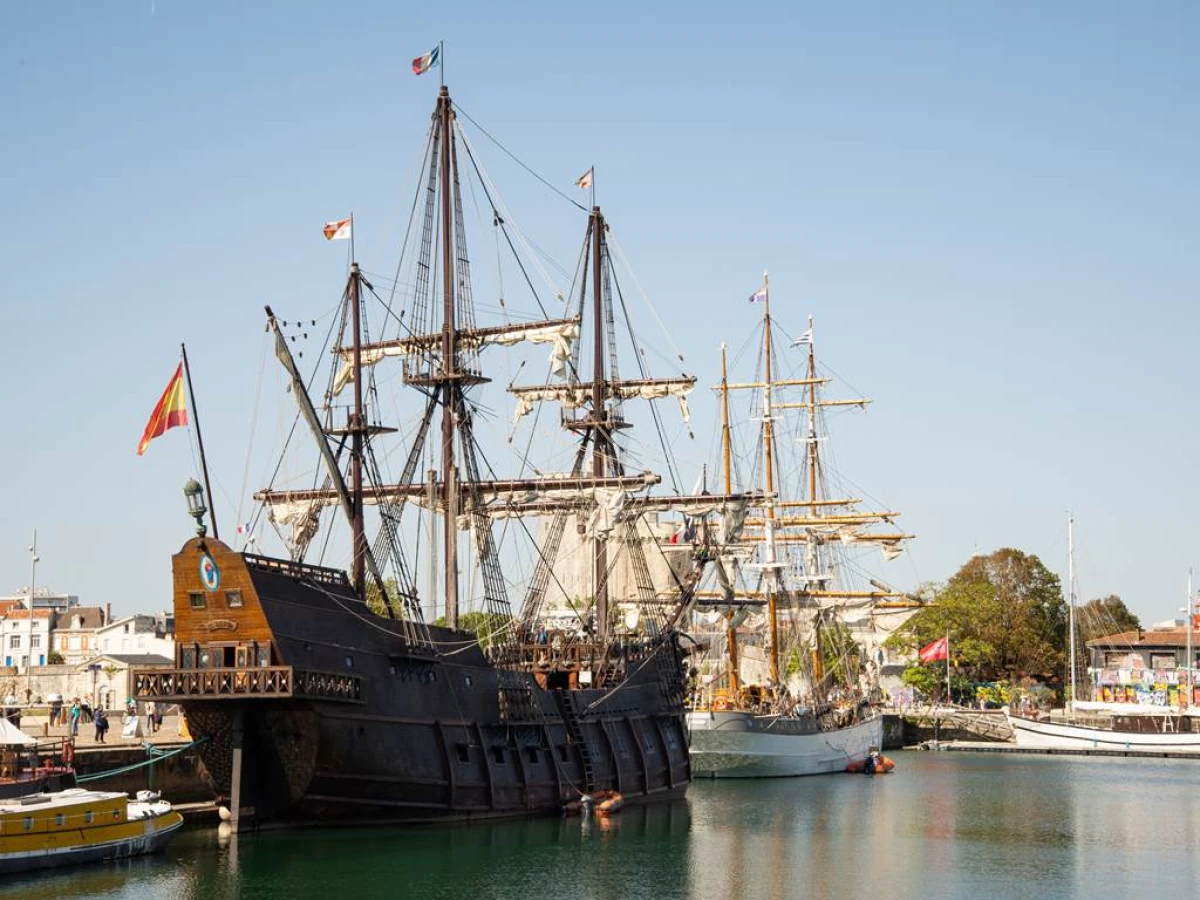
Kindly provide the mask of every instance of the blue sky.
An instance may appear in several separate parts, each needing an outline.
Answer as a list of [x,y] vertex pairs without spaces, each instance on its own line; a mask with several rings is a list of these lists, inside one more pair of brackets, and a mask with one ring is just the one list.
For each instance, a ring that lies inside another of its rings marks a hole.
[[[716,381],[720,341],[741,346],[757,322],[745,299],[769,268],[777,318],[797,333],[815,315],[823,360],[876,402],[866,415],[837,419],[838,463],[895,510],[918,540],[887,577],[903,587],[948,578],[971,554],[1016,545],[1065,573],[1065,509],[1075,509],[1081,597],[1117,592],[1148,622],[1177,614],[1188,566],[1197,561],[1194,384],[1200,193],[1197,178],[1200,9],[1189,3],[736,4],[714,13],[693,4],[566,4],[144,3],[8,3],[0,6],[0,168],[9,227],[0,258],[7,377],[0,386],[7,429],[0,450],[0,593],[28,584],[28,534],[39,528],[39,582],[126,613],[169,606],[169,556],[190,533],[179,488],[194,467],[184,434],[174,431],[136,458],[137,437],[187,341],[226,531],[266,469],[247,448],[251,418],[279,417],[276,369],[264,363],[262,304],[299,319],[327,315],[341,290],[346,254],[320,238],[321,222],[355,210],[359,260],[375,273],[394,269],[438,76],[412,77],[409,60],[444,39],[448,80],[458,104],[536,171],[563,189],[594,163],[600,200],[656,311],[703,385]],[[473,131],[524,230],[570,268],[583,217],[522,174]],[[693,402],[695,441],[678,447],[686,472],[709,458],[717,408],[707,390]],[[482,270],[495,250],[482,240],[473,253]]]

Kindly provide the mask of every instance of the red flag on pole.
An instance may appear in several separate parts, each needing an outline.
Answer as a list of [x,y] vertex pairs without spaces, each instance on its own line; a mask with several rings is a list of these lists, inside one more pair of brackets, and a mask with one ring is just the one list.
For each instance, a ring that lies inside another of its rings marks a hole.
[[942,637],[922,648],[919,652],[919,659],[922,664],[935,661],[948,659],[948,637]]

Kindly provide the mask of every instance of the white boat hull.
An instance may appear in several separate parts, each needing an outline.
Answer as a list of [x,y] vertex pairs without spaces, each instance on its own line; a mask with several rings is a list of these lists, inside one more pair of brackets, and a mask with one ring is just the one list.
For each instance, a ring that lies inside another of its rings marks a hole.
[[870,750],[882,748],[883,719],[879,716],[841,728],[827,731],[811,730],[804,733],[783,733],[778,730],[780,719],[773,717],[760,717],[740,711],[692,711],[689,715],[691,765],[694,778],[742,778],[799,776],[844,772],[849,763],[864,759]]
[[1127,732],[1087,726],[1031,720],[1005,712],[1017,746],[1036,749],[1125,750],[1200,752],[1200,733],[1182,732]]

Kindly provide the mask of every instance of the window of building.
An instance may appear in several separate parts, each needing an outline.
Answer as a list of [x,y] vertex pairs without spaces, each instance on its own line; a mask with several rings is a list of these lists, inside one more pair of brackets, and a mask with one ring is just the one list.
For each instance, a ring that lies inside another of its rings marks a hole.
[[21,637],[18,635],[11,635],[10,638],[10,649],[19,649],[21,646]]
[[145,647],[145,636],[138,636],[137,641],[137,645],[140,649]]
[[1176,668],[1176,659],[1174,653],[1160,653],[1152,652],[1150,655],[1151,668],[1157,670],[1165,669],[1169,670]]
[[204,608],[206,607],[206,595],[202,592],[189,592],[189,596],[190,606],[195,609]]
[[35,635],[31,635],[30,642],[31,649],[34,648],[39,648],[41,645],[41,635]]
[[244,603],[242,590],[230,590],[225,592],[226,604],[228,608],[238,608],[243,607]]
[[77,636],[71,636],[68,641],[68,645],[71,650],[77,650],[81,649],[81,639]]

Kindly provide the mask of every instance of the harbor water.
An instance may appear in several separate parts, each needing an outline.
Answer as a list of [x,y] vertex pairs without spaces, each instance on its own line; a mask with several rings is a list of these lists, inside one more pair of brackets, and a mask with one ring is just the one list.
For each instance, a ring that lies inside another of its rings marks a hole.
[[697,782],[684,802],[626,809],[611,819],[552,818],[450,827],[315,830],[222,836],[212,829],[186,831],[160,856],[8,879],[0,885],[0,897],[58,900],[65,897],[191,900],[396,897],[495,900],[667,898],[915,898],[1120,898],[1146,895],[1194,896],[1200,865],[1200,762],[922,752],[895,753],[897,772],[875,777],[847,775],[740,782]]

